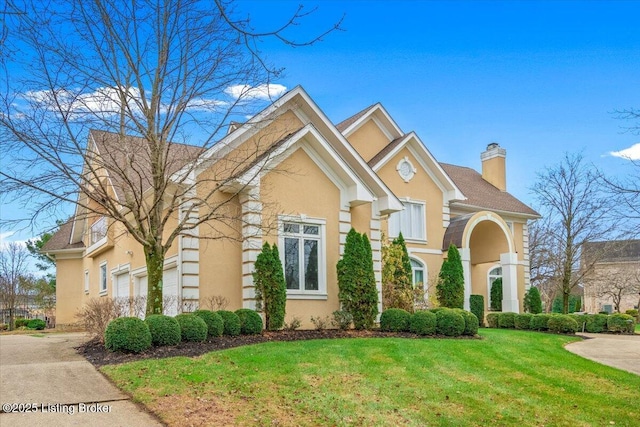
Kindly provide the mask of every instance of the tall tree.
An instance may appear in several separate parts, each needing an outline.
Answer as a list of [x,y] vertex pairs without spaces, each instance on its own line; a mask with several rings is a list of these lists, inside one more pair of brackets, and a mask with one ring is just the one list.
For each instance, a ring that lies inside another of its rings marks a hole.
[[588,242],[611,239],[619,223],[610,206],[616,205],[613,197],[605,192],[597,170],[585,162],[583,156],[566,154],[560,163],[547,168],[539,174],[537,180],[532,189],[539,205],[539,210],[546,219],[544,226],[539,232],[543,234],[543,238],[533,252],[534,261],[539,255],[535,251],[543,253],[540,260],[548,263],[546,276],[562,299],[562,312],[566,314],[569,310],[569,296],[580,283],[585,274],[592,270],[594,264],[600,259],[598,254],[593,253],[588,262],[580,262],[583,249]]
[[388,244],[383,244],[382,249],[382,297],[383,309],[394,308],[400,308],[411,312],[413,311],[414,293],[412,287],[412,275],[411,266],[404,241],[399,237]]
[[438,301],[441,307],[458,308],[463,308],[464,304],[464,274],[460,255],[456,246],[452,244],[449,246],[447,258],[444,261],[440,270],[438,283],[436,289]]
[[[232,0],[144,0],[129,2],[118,0],[57,0],[42,2],[25,0],[14,6],[22,13],[6,16],[2,64],[8,82],[0,88],[0,139],[7,157],[0,174],[3,197],[21,200],[29,208],[20,220],[31,221],[58,215],[65,206],[74,205],[77,217],[90,223],[104,217],[108,227],[118,224],[143,247],[148,275],[147,314],[162,313],[162,280],[164,256],[177,237],[214,221],[238,228],[239,216],[231,201],[247,188],[225,186],[245,171],[247,165],[261,159],[266,147],[277,141],[259,141],[238,158],[228,157],[208,181],[191,179],[202,164],[194,160],[223,137],[233,120],[242,120],[282,91],[283,87],[271,83],[282,71],[270,65],[258,47],[263,40],[273,38],[291,46],[308,46],[338,27],[339,23],[317,37],[299,41],[290,37],[291,31],[308,13],[301,6],[273,30],[254,29],[249,18],[240,18]],[[213,231],[210,238],[227,238],[228,233]],[[110,132],[90,134],[90,128]]]
[[14,242],[9,242],[0,252],[0,306],[3,310],[7,310],[9,314],[9,329],[12,330],[14,326],[15,311],[26,299],[28,295],[28,278],[28,267],[29,253],[24,246]]

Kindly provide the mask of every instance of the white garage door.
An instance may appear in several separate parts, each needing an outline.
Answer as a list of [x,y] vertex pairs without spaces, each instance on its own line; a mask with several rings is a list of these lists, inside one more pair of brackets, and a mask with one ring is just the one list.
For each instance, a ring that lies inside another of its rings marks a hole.
[[130,294],[129,283],[130,285],[129,276],[129,272],[120,274],[115,277],[115,296],[118,298],[129,298]]
[[178,297],[178,281],[177,268],[172,268],[164,271],[163,276],[163,300],[165,306],[164,309],[165,314],[171,316],[178,314],[178,306],[179,302]]

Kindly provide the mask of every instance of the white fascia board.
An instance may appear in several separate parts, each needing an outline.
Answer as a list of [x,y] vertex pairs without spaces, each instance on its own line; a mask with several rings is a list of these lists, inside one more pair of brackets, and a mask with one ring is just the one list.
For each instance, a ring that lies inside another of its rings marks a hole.
[[451,204],[451,213],[473,213],[481,211],[486,211],[496,213],[502,217],[506,216],[509,217],[525,219],[529,219],[533,220],[542,218],[542,216],[501,210],[492,209],[484,207],[467,204],[463,202],[456,202]]
[[327,141],[355,174],[359,176],[371,192],[379,200],[387,198],[388,200],[387,206],[394,211],[402,210],[403,205],[389,188],[367,164],[361,156],[337,129],[324,113],[301,87],[298,95],[306,102],[297,106],[309,117],[318,117],[319,123],[314,122],[316,129],[319,125],[323,125],[324,129],[318,129],[325,137]]
[[200,166],[206,162],[211,161],[217,153],[221,158],[227,152],[231,151],[256,133],[262,128],[261,123],[268,124],[267,118],[295,97],[304,91],[301,86],[297,86],[286,93],[267,107],[262,111],[251,118],[237,129],[224,137],[198,157],[196,166],[188,165],[175,172],[173,176],[179,176],[185,173],[189,170],[195,170],[197,174],[204,169]]
[[458,187],[454,183],[422,142],[415,132],[412,131],[390,152],[376,164],[372,167],[374,171],[378,171],[393,158],[406,146],[409,150],[416,158],[424,170],[434,181],[443,192],[444,196],[451,200],[462,200],[467,199]]
[[402,131],[397,124],[391,117],[381,103],[377,103],[372,107],[361,117],[353,123],[344,131],[343,136],[348,137],[369,120],[373,118],[378,126],[380,126],[382,131],[392,140],[403,135]]

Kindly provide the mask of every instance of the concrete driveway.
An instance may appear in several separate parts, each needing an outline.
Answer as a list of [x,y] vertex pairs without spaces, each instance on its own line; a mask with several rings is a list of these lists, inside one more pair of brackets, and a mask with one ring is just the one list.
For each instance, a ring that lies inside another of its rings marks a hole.
[[0,335],[0,401],[2,408],[0,415],[0,426],[130,426],[161,426],[155,418],[143,411],[99,373],[94,367],[73,349],[86,340],[86,335],[79,333],[63,333],[65,334],[17,335]]
[[587,339],[569,344],[564,348],[576,354],[599,363],[627,371],[635,374],[640,375],[640,335],[622,335],[579,333]]

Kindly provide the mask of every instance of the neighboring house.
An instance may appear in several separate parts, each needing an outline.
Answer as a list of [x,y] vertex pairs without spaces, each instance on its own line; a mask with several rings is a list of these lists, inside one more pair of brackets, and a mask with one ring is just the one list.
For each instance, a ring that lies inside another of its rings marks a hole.
[[[488,307],[490,281],[502,276],[504,285],[503,311],[519,312],[529,281],[528,237],[527,222],[540,216],[506,191],[506,151],[494,142],[481,154],[482,172],[438,162],[414,132],[404,133],[381,104],[375,104],[335,126],[302,88],[296,87],[247,123],[235,125],[229,134],[208,151],[195,153],[201,165],[194,179],[203,181],[232,153],[242,153],[242,147],[269,134],[273,142],[264,151],[276,154],[259,158],[258,175],[234,200],[237,216],[265,225],[263,229],[245,226],[224,228],[230,239],[207,239],[213,231],[225,227],[201,226],[191,235],[181,236],[165,259],[164,294],[179,299],[183,307],[192,307],[217,295],[227,298],[230,309],[255,306],[252,270],[263,242],[278,243],[287,281],[287,319],[297,316],[310,328],[310,316],[328,316],[339,307],[336,265],[344,249],[345,237],[351,227],[370,236],[377,287],[381,289],[381,238],[394,238],[402,231],[412,261],[414,282],[420,286],[438,273],[449,244],[455,244],[462,254],[465,282],[465,305],[468,309],[470,294],[483,294]],[[73,323],[76,311],[91,297],[127,297],[147,294],[146,269],[141,247],[124,233],[121,226],[109,223],[106,218],[89,219],[79,211],[42,249],[57,258],[57,324]],[[90,140],[98,153],[107,153],[113,138],[106,132],[91,131]],[[176,154],[194,149],[176,144]],[[179,310],[176,305],[165,309],[171,315]]]
[[618,240],[616,241],[592,242],[584,244],[582,261],[583,268],[590,268],[583,280],[584,286],[584,297],[585,311],[591,313],[619,311],[623,313],[627,310],[637,308],[640,303],[640,240]]

